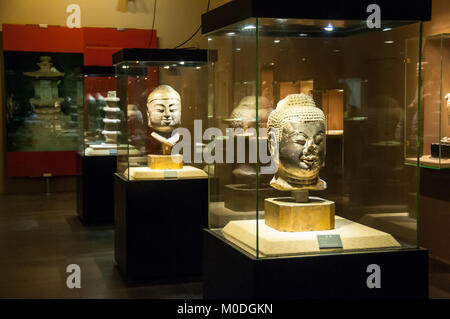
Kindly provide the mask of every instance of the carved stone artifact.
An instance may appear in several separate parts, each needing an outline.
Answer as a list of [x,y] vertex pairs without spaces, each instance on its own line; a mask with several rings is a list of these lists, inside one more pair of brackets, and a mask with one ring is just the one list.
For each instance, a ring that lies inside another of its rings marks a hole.
[[325,116],[322,110],[316,107],[314,101],[310,96],[303,94],[292,94],[279,102],[276,109],[271,113],[268,120],[269,136],[269,150],[275,161],[278,166],[278,170],[273,178],[271,182],[271,186],[280,190],[322,190],[326,188],[326,183],[319,178],[319,171],[324,166],[326,135],[326,125]]
[[334,202],[316,197],[309,197],[309,190],[322,190],[326,188],[326,183],[319,178],[319,171],[324,166],[326,135],[326,122],[324,112],[316,106],[314,101],[310,96],[303,94],[291,94],[279,102],[276,109],[271,113],[268,120],[269,136],[269,149],[278,168],[270,184],[275,189],[292,192],[292,197],[271,198],[265,199],[265,224],[277,230],[292,232],[326,230],[333,229],[335,224],[334,211]]
[[103,109],[105,112],[105,117],[103,120],[104,125],[104,129],[101,133],[104,135],[106,144],[117,144],[117,138],[119,134],[120,136],[120,131],[119,126],[121,121],[119,120],[120,109],[117,105],[117,102],[121,100],[116,95],[116,91],[108,91],[107,97],[103,100],[108,104]]
[[179,126],[181,121],[181,99],[179,93],[171,87],[167,85],[160,85],[149,94],[147,101],[147,106],[148,126],[152,128],[155,131],[163,133],[169,133]]
[[33,80],[35,96],[29,100],[31,104],[36,107],[35,112],[45,114],[60,112],[61,108],[60,104],[65,99],[59,97],[58,90],[58,80],[64,76],[64,73],[58,71],[52,66],[51,57],[47,56],[41,56],[40,58],[41,62],[37,63],[40,69],[38,71],[28,72],[24,72],[24,75],[31,77],[36,80]]
[[179,134],[169,137],[173,130],[180,125],[181,119],[181,99],[179,94],[171,87],[167,85],[160,85],[151,92],[147,100],[147,107],[148,125],[152,131],[150,135],[153,140],[161,143],[162,155],[158,154],[152,154],[148,155],[148,166],[152,169],[183,169],[182,155],[178,154],[171,154],[173,146],[177,143],[180,138]]

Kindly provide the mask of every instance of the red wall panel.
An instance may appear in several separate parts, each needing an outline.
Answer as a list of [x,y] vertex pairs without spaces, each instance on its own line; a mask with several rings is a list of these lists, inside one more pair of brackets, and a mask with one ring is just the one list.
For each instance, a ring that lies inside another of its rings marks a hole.
[[23,25],[3,24],[3,50],[8,51],[58,52],[75,53],[82,53],[84,49],[83,33],[81,29],[71,29],[66,27],[56,26],[49,26],[46,28],[42,28],[36,25]]
[[112,28],[93,28],[88,27],[83,28],[84,48],[84,65],[89,66],[108,66],[112,65],[112,54],[123,48],[157,48],[157,41],[156,30],[147,30],[127,29],[122,31]]
[[[37,25],[25,25],[3,24],[3,50],[8,51],[56,52],[75,53],[84,53],[84,65],[103,66],[112,65],[112,54],[123,48],[157,48],[156,30],[144,30],[128,29],[121,31],[114,28],[70,28],[59,26],[49,26],[43,29]],[[7,152],[7,172],[9,177],[43,176],[45,174],[51,174],[52,176],[76,174],[76,151],[48,151],[44,152]]]
[[156,30],[127,29],[120,31],[114,28],[100,28],[87,27],[83,28],[84,42],[85,46],[117,47],[124,48],[152,48],[156,47],[157,41]]
[[76,175],[76,151],[49,151],[47,152],[7,152],[8,174],[9,177],[33,177],[46,176],[43,174],[50,174],[53,176]]
[[121,49],[120,47],[85,47],[84,52],[84,66],[112,66],[112,54],[113,54]]

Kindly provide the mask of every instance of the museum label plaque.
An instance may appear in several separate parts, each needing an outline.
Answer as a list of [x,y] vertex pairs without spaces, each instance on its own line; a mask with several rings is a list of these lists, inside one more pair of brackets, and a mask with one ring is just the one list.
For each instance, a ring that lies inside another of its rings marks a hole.
[[317,239],[319,244],[320,249],[343,248],[342,242],[339,234],[332,234],[330,235],[317,235]]

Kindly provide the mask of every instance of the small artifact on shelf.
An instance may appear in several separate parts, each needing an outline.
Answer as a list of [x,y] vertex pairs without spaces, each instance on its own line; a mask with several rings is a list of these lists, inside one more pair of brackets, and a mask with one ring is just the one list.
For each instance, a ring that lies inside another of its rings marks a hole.
[[120,131],[119,126],[121,121],[119,120],[120,109],[116,104],[121,100],[116,95],[116,91],[108,91],[107,97],[103,100],[108,104],[103,109],[105,112],[105,118],[103,119],[104,127],[102,134],[104,135],[106,144],[114,144],[116,147],[118,135],[120,135]]
[[276,109],[271,113],[268,120],[269,136],[269,150],[278,168],[270,184],[274,188],[283,191],[291,191],[293,197],[269,198],[265,200],[265,224],[277,230],[292,232],[326,230],[334,229],[335,221],[334,202],[317,197],[309,197],[309,190],[326,190],[326,182],[319,178],[319,171],[324,166],[326,135],[326,124],[324,112],[316,106],[314,101],[310,96],[303,94],[291,94],[279,102]]

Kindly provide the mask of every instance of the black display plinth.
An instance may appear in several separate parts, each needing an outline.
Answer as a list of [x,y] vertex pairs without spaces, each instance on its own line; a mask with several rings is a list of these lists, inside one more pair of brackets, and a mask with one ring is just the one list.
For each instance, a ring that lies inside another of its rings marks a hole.
[[[428,251],[421,249],[411,249],[374,252],[307,255],[300,257],[292,257],[257,259],[249,255],[228,241],[212,230],[204,230],[204,298],[216,299],[241,298],[272,298],[279,299],[302,298],[323,299],[352,298],[428,298]],[[367,278],[372,274],[367,272],[367,267],[373,264],[379,265],[381,270],[381,288],[367,288]]]
[[202,229],[207,226],[208,204],[208,178],[196,179],[137,180],[130,181],[115,173],[115,259],[118,267],[124,277],[128,281],[143,281],[159,279],[180,279],[202,275]]
[[94,156],[86,156],[77,154],[78,175],[77,176],[77,212],[79,217],[84,224],[109,223],[114,223],[114,175],[116,171],[117,159],[116,155]]
[[450,145],[445,144],[433,143],[431,145],[431,156],[437,158],[439,158],[439,146],[441,146],[441,158],[450,158]]

